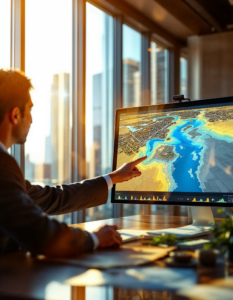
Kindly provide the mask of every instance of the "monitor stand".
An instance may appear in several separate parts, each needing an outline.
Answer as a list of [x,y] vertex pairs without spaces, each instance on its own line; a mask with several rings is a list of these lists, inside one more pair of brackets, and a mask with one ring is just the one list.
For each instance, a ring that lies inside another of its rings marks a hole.
[[212,209],[211,207],[195,206],[191,206],[193,207],[188,207],[188,223],[192,225],[199,226],[212,226],[216,223],[215,222],[213,214]]
[[204,206],[199,207],[195,207],[191,206],[193,207],[188,207],[188,215],[189,225],[179,227],[162,229],[163,230],[156,230],[148,232],[148,233],[152,235],[169,234],[173,234],[180,238],[199,237],[207,235],[209,235],[214,224],[215,223],[211,207],[202,207]]

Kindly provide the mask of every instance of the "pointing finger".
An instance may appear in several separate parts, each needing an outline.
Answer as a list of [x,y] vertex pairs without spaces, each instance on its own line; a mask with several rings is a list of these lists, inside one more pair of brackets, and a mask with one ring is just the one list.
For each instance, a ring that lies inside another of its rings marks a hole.
[[134,166],[135,166],[140,163],[147,159],[147,156],[145,156],[143,157],[138,159],[130,163],[133,165]]

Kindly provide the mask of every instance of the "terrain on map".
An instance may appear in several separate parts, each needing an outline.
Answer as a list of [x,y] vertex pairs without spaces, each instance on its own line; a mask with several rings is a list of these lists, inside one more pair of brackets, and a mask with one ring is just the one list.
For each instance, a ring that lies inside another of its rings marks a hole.
[[167,191],[171,192],[175,191],[180,192],[233,192],[233,106],[226,106],[222,107],[208,108],[162,112],[142,113],[120,116],[117,161],[117,167],[119,167],[124,163],[129,162],[143,156],[147,155],[147,159],[138,166],[142,173],[140,177],[116,185],[116,191]]

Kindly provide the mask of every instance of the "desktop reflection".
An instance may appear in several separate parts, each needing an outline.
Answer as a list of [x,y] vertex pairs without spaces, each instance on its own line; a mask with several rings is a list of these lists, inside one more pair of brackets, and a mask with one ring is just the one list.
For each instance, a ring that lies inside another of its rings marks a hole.
[[71,299],[90,300],[94,300],[92,299],[99,300],[179,300],[180,298],[174,292],[168,291],[145,290],[131,289],[119,288],[115,288],[107,286],[102,286],[98,287],[71,287]]
[[164,291],[157,291],[137,290],[119,289],[115,289],[114,292],[114,300],[170,300],[174,299],[174,292],[172,296],[172,292]]

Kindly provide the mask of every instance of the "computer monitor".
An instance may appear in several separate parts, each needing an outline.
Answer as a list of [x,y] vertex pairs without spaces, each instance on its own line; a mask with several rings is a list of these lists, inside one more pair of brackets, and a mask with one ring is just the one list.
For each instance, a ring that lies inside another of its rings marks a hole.
[[147,155],[147,159],[138,166],[143,175],[128,181],[113,186],[111,202],[118,203],[160,205],[186,205],[192,208],[193,219],[195,224],[212,224],[214,220],[211,207],[233,207],[233,97],[176,103],[119,109],[116,112],[115,135],[113,169],[115,170],[123,164]]

